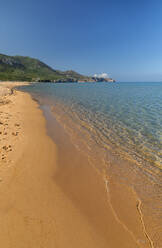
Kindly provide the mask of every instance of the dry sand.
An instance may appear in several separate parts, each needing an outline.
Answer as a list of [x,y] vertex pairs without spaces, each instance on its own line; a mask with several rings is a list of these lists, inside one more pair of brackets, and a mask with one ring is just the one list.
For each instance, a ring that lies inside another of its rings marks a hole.
[[[121,197],[118,193],[118,186],[114,181],[114,186],[109,188],[114,197],[110,198],[109,194],[97,173],[86,166],[87,160],[81,157],[78,164],[73,155],[68,152],[68,156],[71,156],[71,164],[68,164],[66,169],[66,159],[59,159],[57,147],[51,139],[46,133],[46,123],[41,111],[28,94],[16,91],[13,92],[1,85],[0,86],[0,196],[0,247],[7,248],[98,248],[124,248],[151,247],[146,237],[145,237],[136,206],[136,199],[126,189]],[[126,199],[128,202],[128,210],[123,203]],[[59,169],[60,160],[64,165]],[[10,88],[10,83],[6,85]],[[77,169],[74,168],[77,163]]]

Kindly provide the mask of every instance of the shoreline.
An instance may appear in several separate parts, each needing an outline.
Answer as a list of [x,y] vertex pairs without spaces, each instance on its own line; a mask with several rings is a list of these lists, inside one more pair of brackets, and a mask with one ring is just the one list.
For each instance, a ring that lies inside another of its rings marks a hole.
[[[111,182],[108,188],[108,192],[111,192],[111,199],[106,197],[105,185],[97,173],[91,167],[87,166],[88,162],[86,158],[79,154],[74,155],[73,147],[67,148],[66,144],[61,146],[62,151],[47,134],[47,124],[42,112],[39,108],[38,103],[32,100],[29,94],[14,90],[14,94],[5,96],[9,102],[0,107],[0,111],[8,114],[6,121],[10,134],[18,132],[17,135],[5,135],[9,142],[13,144],[9,155],[6,150],[8,161],[1,163],[0,202],[1,218],[0,237],[1,245],[5,248],[14,247],[21,248],[46,247],[50,248],[57,247],[74,247],[113,248],[122,247],[127,248],[142,247],[150,247],[145,236],[142,232],[138,212],[136,207],[136,200],[127,189],[123,189],[123,196],[119,195],[119,185],[115,182]],[[134,226],[135,237],[122,226],[120,221],[125,222],[126,218],[129,231]],[[129,209],[124,209],[122,202],[127,200]],[[111,207],[112,201],[116,211],[118,214],[116,218]],[[55,126],[59,136],[61,131],[60,127]],[[139,236],[142,241],[137,241]],[[12,131],[13,127],[17,129]],[[118,210],[119,204],[121,209]]]
[[[47,106],[40,106],[44,114],[47,124],[48,135],[52,138],[57,145],[58,149],[58,163],[59,165],[57,182],[61,185],[62,189],[72,200],[88,218],[93,219],[92,214],[85,209],[89,204],[89,211],[93,212],[96,209],[91,209],[90,205],[97,206],[100,211],[93,215],[98,215],[98,221],[96,217],[96,223],[92,223],[96,226],[98,226],[101,231],[105,223],[106,230],[109,226],[112,215],[118,223],[133,239],[138,246],[139,247],[154,247],[152,241],[147,232],[143,219],[141,207],[142,204],[135,192],[113,179],[108,177],[106,173],[102,174],[96,169],[94,165],[90,163],[88,158],[79,152],[71,141],[63,126],[58,122],[53,111]],[[69,179],[71,186],[67,185],[63,178]],[[107,244],[110,242],[112,247],[118,247],[112,242],[107,240]],[[73,163],[67,164],[70,160],[69,157],[73,157]],[[112,226],[112,230],[116,232],[117,227]],[[105,214],[104,212],[105,198],[106,200],[106,209]],[[89,180],[92,180],[94,184],[92,188]],[[80,189],[82,182],[84,185],[84,190]],[[96,204],[95,200],[101,201],[100,204]],[[79,202],[77,195],[79,194],[81,199]],[[90,196],[89,203],[87,200],[88,196]],[[109,237],[109,232],[105,235]],[[106,211],[111,212],[107,215]],[[117,209],[119,205],[121,209]],[[121,192],[123,195],[119,196]],[[76,178],[74,180],[74,174]],[[126,203],[130,201],[130,204]],[[129,247],[134,244],[129,245]],[[61,155],[64,154],[64,157]],[[126,212],[129,211],[129,214]]]

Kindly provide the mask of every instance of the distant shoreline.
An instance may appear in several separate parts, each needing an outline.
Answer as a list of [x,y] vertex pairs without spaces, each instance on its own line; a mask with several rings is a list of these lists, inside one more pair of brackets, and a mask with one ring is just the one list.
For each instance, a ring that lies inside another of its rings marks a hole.
[[[82,75],[72,70],[63,71],[57,70],[54,69],[49,66],[43,62],[37,59],[24,56],[9,56],[4,54],[0,54],[0,80],[7,81],[5,80],[12,81],[16,81],[45,82],[96,82],[101,81],[110,82],[114,82],[115,80],[111,78],[107,78],[99,76],[100,77],[94,76],[90,76]],[[106,73],[104,76],[107,75]]]
[[48,80],[32,81],[33,82],[25,81],[21,82],[23,81],[16,81],[18,80],[14,81],[7,81],[9,80],[5,81],[0,81],[0,83],[6,83],[10,82],[11,83],[15,83],[20,82],[20,84],[23,83],[100,83],[104,82],[111,83],[115,83],[116,81],[112,79],[102,80],[101,82],[99,79],[95,81],[91,80],[93,81],[86,81],[80,80],[76,81],[64,80],[56,80],[52,81]]

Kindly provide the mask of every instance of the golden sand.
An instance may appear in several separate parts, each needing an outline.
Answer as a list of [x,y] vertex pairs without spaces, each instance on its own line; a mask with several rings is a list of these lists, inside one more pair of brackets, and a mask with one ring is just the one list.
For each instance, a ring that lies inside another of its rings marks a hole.
[[[113,182],[109,188],[109,181],[105,182],[99,177],[98,173],[89,166],[86,158],[82,155],[74,156],[73,152],[67,150],[67,154],[61,156],[56,146],[46,132],[46,123],[41,111],[38,107],[37,103],[26,93],[16,91],[12,94],[7,90],[1,97],[0,112],[0,220],[0,246],[4,248],[95,248],[132,248],[143,247],[147,248],[151,247],[143,231],[137,206],[137,199],[127,190],[123,189],[123,194],[119,196],[118,189],[119,185]],[[129,204],[122,204],[127,201]]]

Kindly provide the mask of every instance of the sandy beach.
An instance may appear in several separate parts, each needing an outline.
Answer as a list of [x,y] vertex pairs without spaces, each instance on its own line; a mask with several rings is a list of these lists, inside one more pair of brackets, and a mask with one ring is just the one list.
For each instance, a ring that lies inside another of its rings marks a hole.
[[116,181],[111,181],[111,185],[106,189],[105,184],[100,179],[97,172],[91,168],[87,166],[88,161],[84,156],[80,155],[79,159],[73,155],[72,150],[67,150],[67,154],[60,154],[56,145],[51,138],[47,135],[46,122],[41,110],[36,102],[32,100],[31,96],[26,93],[11,90],[12,84],[8,83],[5,87],[2,82],[0,85],[0,224],[0,245],[4,248],[91,248],[138,248],[136,247],[146,248],[153,247],[145,232],[141,219],[139,209],[139,203],[136,198],[130,191],[123,186],[123,194],[119,195],[119,186],[121,191],[121,185],[118,185]]

